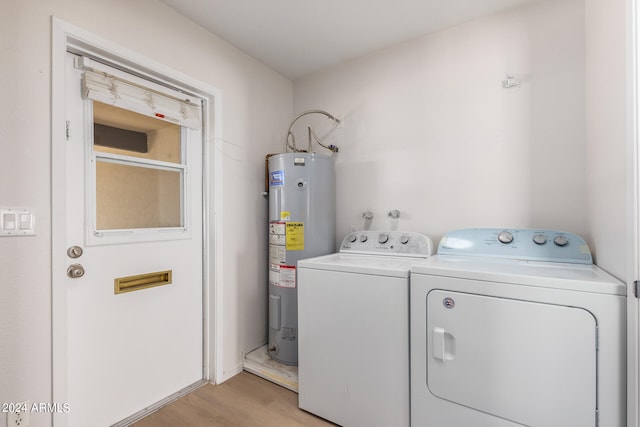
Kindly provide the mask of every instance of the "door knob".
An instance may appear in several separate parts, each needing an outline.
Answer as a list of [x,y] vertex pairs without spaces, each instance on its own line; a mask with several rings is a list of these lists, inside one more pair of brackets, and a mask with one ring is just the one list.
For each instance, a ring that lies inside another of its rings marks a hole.
[[71,258],[79,258],[83,253],[83,249],[79,246],[70,246],[67,251],[67,255]]
[[73,264],[68,267],[67,272],[67,276],[71,278],[78,278],[82,277],[85,273],[84,267],[80,264]]

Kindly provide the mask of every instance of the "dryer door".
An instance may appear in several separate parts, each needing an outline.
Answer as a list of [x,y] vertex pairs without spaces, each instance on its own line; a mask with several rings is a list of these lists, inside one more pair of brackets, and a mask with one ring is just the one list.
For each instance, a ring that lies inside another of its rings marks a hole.
[[427,296],[427,381],[429,390],[438,397],[491,415],[525,425],[543,427],[596,426],[596,363],[597,351],[596,320],[590,312],[578,308],[433,289]]

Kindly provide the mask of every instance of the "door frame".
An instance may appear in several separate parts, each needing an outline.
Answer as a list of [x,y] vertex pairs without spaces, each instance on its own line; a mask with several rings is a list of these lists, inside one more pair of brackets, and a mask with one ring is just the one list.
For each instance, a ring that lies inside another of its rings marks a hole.
[[[58,107],[65,104],[65,57],[70,48],[88,56],[102,58],[144,77],[192,92],[203,99],[203,215],[203,379],[214,384],[223,379],[222,363],[223,299],[222,286],[223,268],[219,251],[222,246],[222,157],[214,154],[220,152],[217,146],[221,140],[221,95],[218,89],[137,53],[52,16],[51,79],[51,212],[52,324],[52,402],[67,402],[67,371],[66,290],[63,276],[59,273],[66,270],[65,225],[65,158],[66,122],[64,109]],[[53,413],[53,425],[62,426],[67,424],[65,413]]]
[[627,61],[627,125],[628,173],[628,223],[629,237],[627,243],[627,262],[628,266],[627,295],[627,427],[640,427],[640,300],[635,295],[635,281],[640,280],[640,163],[639,120],[640,80],[638,60],[640,56],[640,35],[638,26],[640,19],[637,0],[626,0],[626,15],[627,37],[626,55]]

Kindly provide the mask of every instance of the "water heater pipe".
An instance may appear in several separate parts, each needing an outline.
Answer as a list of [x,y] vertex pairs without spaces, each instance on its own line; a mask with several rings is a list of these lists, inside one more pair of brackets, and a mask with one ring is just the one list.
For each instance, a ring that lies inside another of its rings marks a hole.
[[[292,131],[293,126],[298,119],[307,115],[314,114],[321,114],[326,116],[334,121],[334,126],[336,126],[340,123],[339,119],[330,113],[323,110],[315,109],[317,110],[308,110],[301,113],[294,117],[289,126],[285,139],[285,144],[284,151],[287,153],[290,147],[294,152],[305,151],[297,149],[295,142],[295,137]],[[314,131],[311,129],[309,130],[310,136],[308,151],[312,150],[311,149],[311,135],[313,132],[314,139],[322,146],[334,152],[338,152],[338,147],[333,145],[327,146],[321,143],[320,139],[316,136]],[[289,137],[291,137],[291,145],[289,142]]]

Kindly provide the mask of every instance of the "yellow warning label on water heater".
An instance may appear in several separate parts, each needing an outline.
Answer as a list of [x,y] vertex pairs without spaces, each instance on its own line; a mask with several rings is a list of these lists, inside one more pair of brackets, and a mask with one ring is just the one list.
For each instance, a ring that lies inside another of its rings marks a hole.
[[280,214],[280,219],[283,220],[290,220],[290,212],[288,211],[281,211]]
[[286,250],[304,250],[304,222],[286,222]]

